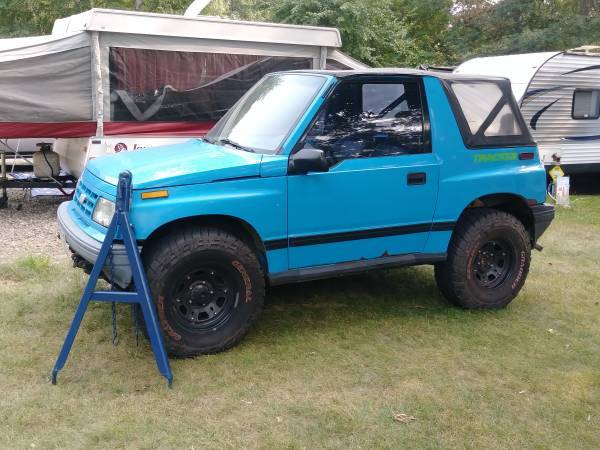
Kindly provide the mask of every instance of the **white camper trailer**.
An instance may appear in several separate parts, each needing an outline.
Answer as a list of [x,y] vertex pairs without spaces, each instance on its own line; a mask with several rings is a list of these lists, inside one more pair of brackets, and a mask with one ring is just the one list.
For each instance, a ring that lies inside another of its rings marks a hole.
[[238,21],[209,17],[195,17],[100,9],[92,10],[56,21],[51,36],[0,40],[0,138],[56,138],[54,149],[60,155],[62,168],[74,176],[79,176],[87,160],[99,155],[176,142],[205,134],[220,117],[262,76],[273,71],[315,68],[349,69],[366,67],[340,52],[341,38],[337,29],[318,27]]
[[569,51],[525,54],[478,58],[467,61],[456,68],[454,73],[503,76],[510,79],[514,94],[521,108],[522,113],[538,146],[543,163],[548,166],[559,163],[567,173],[600,172],[600,48],[587,46]]

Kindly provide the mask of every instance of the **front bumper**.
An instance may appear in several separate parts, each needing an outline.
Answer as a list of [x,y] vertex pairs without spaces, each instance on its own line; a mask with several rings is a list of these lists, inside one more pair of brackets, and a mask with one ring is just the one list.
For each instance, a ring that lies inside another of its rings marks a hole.
[[[69,202],[64,202],[59,207],[57,213],[58,231],[61,238],[65,240],[70,249],[77,255],[94,265],[99,253],[103,242],[98,241],[90,236],[81,229],[73,219],[69,213]],[[111,269],[108,264],[105,264],[103,271],[107,279],[123,289],[128,287],[131,281],[132,273],[125,247],[123,244],[113,244],[112,257],[113,267],[112,271],[113,281],[110,280]],[[111,260],[109,255],[107,261]]]
[[552,205],[542,204],[531,206],[534,222],[534,242],[536,242],[539,238],[546,230],[549,226],[553,220],[555,216],[555,207]]

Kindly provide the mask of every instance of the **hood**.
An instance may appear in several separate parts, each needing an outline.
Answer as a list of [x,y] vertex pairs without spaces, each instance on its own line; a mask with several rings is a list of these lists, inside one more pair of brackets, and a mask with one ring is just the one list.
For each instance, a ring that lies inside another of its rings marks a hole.
[[205,183],[234,178],[259,176],[262,155],[210,144],[200,140],[191,140],[181,144],[151,148],[104,156],[88,161],[87,170],[100,179],[113,185],[117,185],[119,173],[126,170],[132,172],[133,189],[145,189]]

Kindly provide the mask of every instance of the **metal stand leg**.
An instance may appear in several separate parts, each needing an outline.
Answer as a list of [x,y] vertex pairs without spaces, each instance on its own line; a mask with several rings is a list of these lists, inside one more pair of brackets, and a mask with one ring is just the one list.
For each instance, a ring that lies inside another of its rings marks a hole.
[[[90,301],[115,302],[138,304],[141,308],[144,316],[149,337],[159,372],[167,379],[170,388],[172,385],[173,377],[156,314],[135,238],[128,216],[131,194],[131,173],[124,172],[119,175],[119,183],[117,189],[116,211],[109,227],[102,246],[68,332],[52,373],[52,384],[56,384],[58,373],[65,365],[82,320]],[[127,252],[133,275],[136,292],[95,291],[95,287],[109,254],[112,243],[117,236],[117,230],[120,230]]]
[[[156,312],[139,253],[133,231],[129,226],[123,228],[123,238],[132,269],[134,283],[140,299],[139,304],[142,310],[151,344],[159,371],[167,380],[171,388],[173,379],[167,354],[164,347],[164,343],[157,318]],[[129,223],[127,212],[122,212],[124,220]]]

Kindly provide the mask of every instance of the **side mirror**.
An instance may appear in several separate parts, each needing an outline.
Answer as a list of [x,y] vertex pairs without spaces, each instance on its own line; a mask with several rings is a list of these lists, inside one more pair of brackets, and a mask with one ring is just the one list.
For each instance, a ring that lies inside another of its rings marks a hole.
[[306,174],[310,172],[328,172],[330,167],[329,163],[325,157],[325,153],[321,150],[308,148],[303,148],[290,157],[288,168],[288,174],[293,175],[297,175]]

